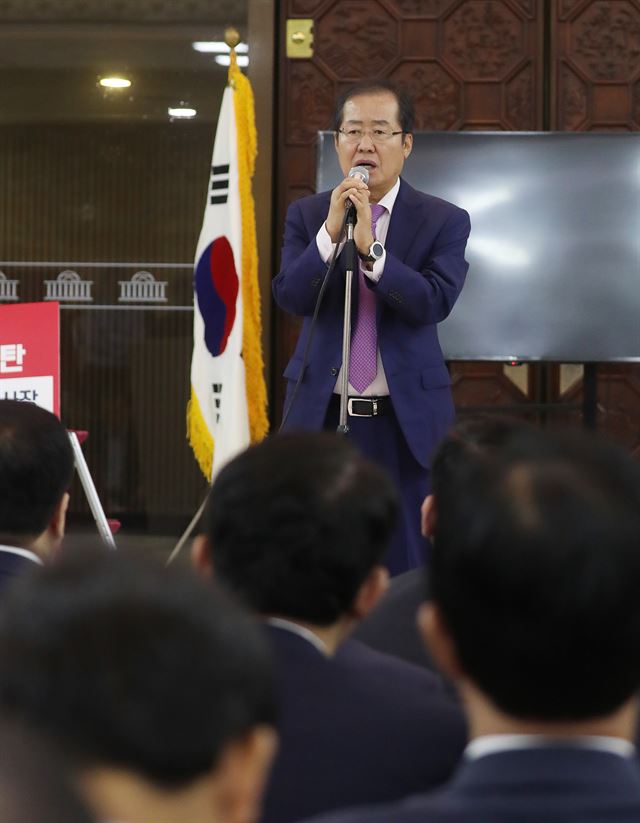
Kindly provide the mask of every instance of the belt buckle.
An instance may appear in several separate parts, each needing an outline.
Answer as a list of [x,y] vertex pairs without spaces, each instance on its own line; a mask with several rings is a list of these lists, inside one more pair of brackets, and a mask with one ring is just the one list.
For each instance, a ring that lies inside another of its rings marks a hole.
[[[378,403],[376,398],[360,397],[362,398],[348,398],[348,414],[352,417],[368,417],[377,416],[378,410]],[[360,403],[369,404],[370,411],[367,413],[361,413],[354,411],[354,403]]]

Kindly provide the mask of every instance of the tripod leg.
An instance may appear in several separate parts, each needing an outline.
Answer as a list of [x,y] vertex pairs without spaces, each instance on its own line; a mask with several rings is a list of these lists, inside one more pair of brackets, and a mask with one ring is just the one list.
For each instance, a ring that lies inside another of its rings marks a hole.
[[71,444],[73,449],[75,461],[75,466],[84,490],[93,516],[101,539],[108,547],[115,550],[116,546],[114,538],[109,526],[103,509],[85,459],[77,436],[74,431],[68,432]]
[[166,563],[167,566],[171,564],[176,558],[191,535],[199,520],[203,512],[209,496],[209,490],[202,503],[194,516],[177,544],[172,551]]

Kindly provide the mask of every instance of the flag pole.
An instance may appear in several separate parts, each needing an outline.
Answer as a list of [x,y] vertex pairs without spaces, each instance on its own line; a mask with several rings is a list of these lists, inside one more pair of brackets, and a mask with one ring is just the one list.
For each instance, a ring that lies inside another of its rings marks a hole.
[[[167,566],[174,562],[191,536],[203,513],[210,491],[210,487],[193,517],[170,554],[166,564]],[[240,35],[237,29],[228,26],[225,30],[224,37],[225,42],[230,49],[230,70],[229,75],[232,76],[231,67],[237,66],[235,48],[240,42]],[[235,86],[233,79],[229,80],[230,85]]]

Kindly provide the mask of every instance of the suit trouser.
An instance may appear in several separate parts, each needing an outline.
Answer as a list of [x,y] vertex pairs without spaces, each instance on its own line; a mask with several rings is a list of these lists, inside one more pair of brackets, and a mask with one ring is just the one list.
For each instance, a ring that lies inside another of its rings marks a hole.
[[[418,463],[411,452],[390,403],[387,412],[382,415],[370,417],[348,417],[349,432],[347,436],[365,457],[382,466],[395,484],[399,493],[401,505],[398,524],[394,533],[385,561],[391,575],[396,575],[411,569],[424,565],[429,541],[422,537],[420,526],[420,507],[430,488],[429,471]],[[324,429],[336,431],[339,419],[339,397],[334,395],[325,418]]]

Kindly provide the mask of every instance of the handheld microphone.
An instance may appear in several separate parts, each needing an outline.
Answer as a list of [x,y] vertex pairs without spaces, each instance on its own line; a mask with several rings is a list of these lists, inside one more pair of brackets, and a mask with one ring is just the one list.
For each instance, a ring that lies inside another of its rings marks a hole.
[[[369,172],[367,167],[360,165],[350,168],[348,175],[349,178],[357,178],[367,185],[369,180]],[[347,214],[346,223],[355,224],[357,217],[355,207],[351,200],[347,200],[346,207]]]
[[360,178],[367,186],[369,179],[369,172],[367,166],[359,165],[351,168],[348,174],[348,178]]

